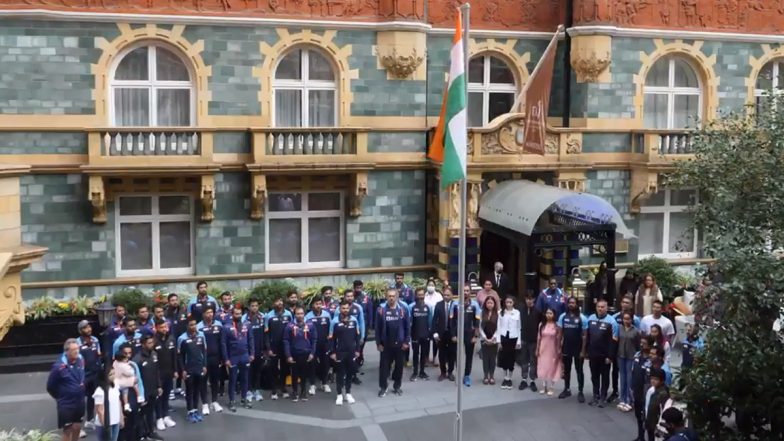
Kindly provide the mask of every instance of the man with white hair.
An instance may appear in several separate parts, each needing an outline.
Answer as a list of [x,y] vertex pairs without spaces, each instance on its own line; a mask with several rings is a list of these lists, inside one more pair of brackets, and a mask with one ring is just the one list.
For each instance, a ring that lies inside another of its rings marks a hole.
[[490,275],[489,279],[492,283],[492,288],[499,294],[501,298],[505,298],[506,296],[510,295],[511,291],[511,287],[510,282],[508,276],[504,272],[504,265],[500,262],[494,262],[494,272]]
[[53,365],[47,381],[47,391],[57,402],[58,428],[63,429],[62,441],[76,441],[80,435],[81,425],[85,410],[85,377],[84,364],[80,352],[80,346],[77,339],[69,338],[63,346],[63,353]]

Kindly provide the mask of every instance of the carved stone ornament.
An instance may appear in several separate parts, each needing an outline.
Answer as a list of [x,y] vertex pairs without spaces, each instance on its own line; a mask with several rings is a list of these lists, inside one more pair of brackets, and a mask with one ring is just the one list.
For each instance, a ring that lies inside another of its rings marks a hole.
[[214,218],[215,195],[214,190],[214,182],[212,176],[203,176],[202,178],[200,195],[201,205],[201,220],[204,222],[211,222]]
[[449,188],[449,199],[450,205],[449,220],[449,229],[455,231],[459,231],[460,227],[460,205],[461,201],[460,188],[459,183],[452,183]]
[[566,154],[578,154],[582,152],[582,148],[581,141],[577,138],[568,138],[566,142]]
[[366,172],[359,172],[354,175],[353,189],[352,190],[350,208],[350,216],[357,217],[362,214],[362,203],[364,199],[368,194],[368,176]]
[[599,77],[608,67],[611,63],[609,52],[599,56],[594,52],[589,53],[591,54],[579,54],[571,59],[571,65],[575,71],[576,77],[578,83],[594,83],[598,81]]
[[559,154],[559,149],[560,137],[557,135],[551,134],[547,134],[545,141],[545,154]]
[[565,189],[572,191],[579,192],[585,192],[585,179],[567,179],[565,180],[559,180],[558,183],[560,188]]
[[658,174],[647,170],[639,170],[633,169],[631,183],[632,186],[631,191],[632,198],[630,204],[630,212],[637,215],[640,211],[642,202],[659,191],[658,186]]
[[520,119],[516,119],[508,122],[495,132],[482,133],[482,155],[519,154],[522,150],[522,139],[516,135],[523,126]]
[[467,228],[472,229],[478,229],[479,225],[478,216],[479,202],[481,194],[481,182],[468,182],[467,219]]
[[106,199],[103,178],[99,176],[91,176],[89,180],[89,195],[88,195],[92,208],[93,223],[102,224],[107,222],[106,203]]
[[264,209],[267,196],[266,175],[254,175],[253,178],[252,188],[250,202],[251,207],[250,218],[254,220],[261,220],[264,216]]
[[399,55],[396,48],[393,48],[391,53],[386,55],[381,56],[381,64],[393,78],[399,79],[401,80],[410,77],[424,61],[423,57],[418,55],[415,47],[412,51],[411,55]]

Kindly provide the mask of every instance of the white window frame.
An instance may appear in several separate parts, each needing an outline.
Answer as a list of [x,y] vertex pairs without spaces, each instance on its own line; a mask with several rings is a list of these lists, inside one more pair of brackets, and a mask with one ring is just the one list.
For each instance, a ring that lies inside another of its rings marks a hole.
[[[699,121],[702,117],[703,105],[702,81],[698,72],[694,67],[693,64],[684,58],[675,56],[667,56],[666,58],[657,60],[654,65],[665,60],[668,62],[668,86],[652,86],[644,85],[643,92],[643,110],[645,101],[647,95],[667,95],[667,127],[663,128],[656,128],[662,130],[682,129],[685,127],[675,127],[674,118],[674,106],[675,96],[698,96],[698,111],[697,116]],[[697,80],[697,87],[675,87],[675,60],[682,61],[691,69]],[[647,76],[645,80],[647,84]]]
[[[283,191],[271,192],[265,203],[265,264],[267,270],[285,270],[311,268],[343,268],[345,260],[345,201],[345,195],[343,191],[337,190],[319,190],[315,191]],[[270,255],[269,224],[271,219],[301,219],[301,242],[300,246],[301,262],[297,263],[270,263]],[[334,218],[339,216],[340,228],[340,257],[338,261],[315,262],[309,262],[309,219],[320,218]],[[339,210],[308,211],[308,204],[309,194],[332,193],[339,195],[340,205]],[[269,205],[271,197],[275,195],[292,193],[301,194],[301,211],[271,211]]]
[[[779,96],[784,95],[784,84],[778,84],[780,70],[784,69],[784,59],[774,59],[765,64],[758,74],[758,78],[755,80],[754,99],[755,111],[759,113],[759,98],[763,97],[767,94],[771,94],[773,96]],[[772,70],[771,68],[772,75],[771,84],[772,90],[768,90],[759,88],[757,86],[759,82],[759,77],[764,69],[768,64],[772,64]]]
[[[193,80],[194,76],[190,63],[182,57],[178,50],[161,43],[147,41],[143,43],[130,46],[121,52],[116,61],[110,70],[109,97],[108,103],[110,123],[111,127],[117,127],[115,103],[115,89],[147,89],[149,96],[149,127],[158,127],[157,90],[189,90],[189,102],[190,106],[189,119],[190,124],[182,127],[194,127],[196,122],[196,94]],[[115,80],[117,69],[125,57],[133,51],[142,47],[147,47],[148,65],[148,80]],[[156,79],[157,73],[157,50],[160,47],[176,55],[189,74],[189,81],[160,81]]]
[[[642,205],[640,208],[640,214],[662,214],[663,220],[662,237],[660,238],[662,249],[662,253],[649,253],[645,254],[639,253],[638,258],[640,259],[648,257],[658,257],[668,259],[675,259],[696,258],[698,253],[698,246],[699,240],[698,233],[698,229],[694,226],[693,237],[694,243],[692,252],[669,252],[670,224],[670,218],[673,213],[682,213],[688,211],[689,205],[671,205],[671,196],[673,189],[659,190],[664,192],[664,201],[663,205],[651,206]],[[699,193],[695,191],[695,204],[699,203]],[[695,190],[687,188],[685,189],[674,189],[675,190]]]
[[[273,71],[271,110],[271,123],[273,127],[282,127],[277,125],[275,112],[276,106],[277,90],[296,90],[300,91],[301,103],[301,127],[306,128],[311,127],[309,120],[310,99],[309,94],[310,91],[321,91],[326,90],[333,91],[334,101],[333,107],[335,126],[339,126],[338,113],[339,102],[338,79],[337,71],[331,61],[330,57],[322,52],[312,48],[306,47],[297,47],[282,56]],[[332,69],[334,81],[320,80],[313,80],[309,79],[310,74],[309,67],[310,53],[318,51],[329,63]],[[302,50],[301,69],[301,79],[297,80],[287,79],[277,79],[276,74],[280,64],[287,56],[292,56],[298,50]]]
[[[194,222],[195,216],[194,197],[189,193],[155,193],[151,194],[125,193],[115,196],[115,238],[116,260],[116,273],[118,277],[149,276],[190,275],[194,274],[195,262]],[[122,240],[121,225],[125,223],[151,223],[152,231],[151,245],[152,249],[152,269],[136,270],[122,270]],[[160,255],[160,222],[186,222],[190,223],[190,267],[184,268],[161,268]],[[189,214],[159,215],[159,200],[160,196],[183,196],[188,197],[190,210]],[[151,215],[120,215],[120,200],[124,197],[139,197],[151,199]]]
[[[490,123],[489,116],[490,93],[510,93],[514,95],[518,94],[518,80],[513,69],[509,65],[504,58],[492,53],[487,53],[478,55],[472,58],[483,58],[483,78],[482,83],[470,82],[467,84],[468,93],[482,93],[482,128]],[[491,58],[496,58],[504,63],[514,79],[514,84],[498,83],[490,83]]]

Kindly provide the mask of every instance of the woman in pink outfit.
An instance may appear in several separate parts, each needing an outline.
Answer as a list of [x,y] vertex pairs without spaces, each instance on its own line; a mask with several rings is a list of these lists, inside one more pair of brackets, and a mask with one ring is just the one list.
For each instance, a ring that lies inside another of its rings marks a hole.
[[545,312],[544,320],[539,327],[539,333],[536,352],[537,358],[537,375],[543,383],[539,393],[553,396],[554,382],[561,379],[562,373],[562,361],[560,344],[561,338],[560,334],[561,332],[556,323],[555,311],[549,308]]

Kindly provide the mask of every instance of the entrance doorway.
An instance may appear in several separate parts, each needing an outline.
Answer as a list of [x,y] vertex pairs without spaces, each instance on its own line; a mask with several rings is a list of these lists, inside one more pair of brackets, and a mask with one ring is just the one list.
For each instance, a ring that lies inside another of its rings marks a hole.
[[480,265],[481,271],[479,284],[483,284],[484,278],[492,274],[494,270],[494,262],[501,262],[504,266],[504,271],[509,278],[511,286],[511,293],[518,293],[519,281],[522,277],[520,261],[520,254],[519,247],[513,242],[491,231],[483,230],[480,240]]

